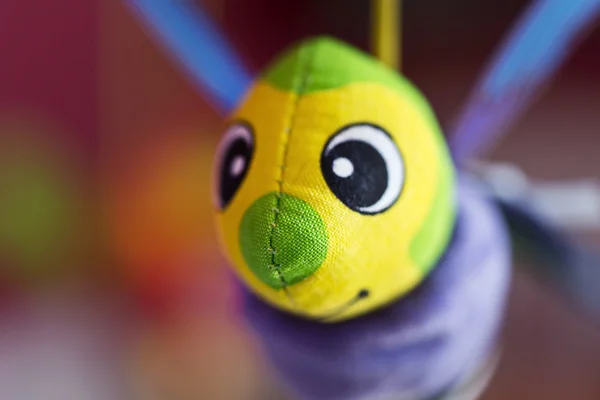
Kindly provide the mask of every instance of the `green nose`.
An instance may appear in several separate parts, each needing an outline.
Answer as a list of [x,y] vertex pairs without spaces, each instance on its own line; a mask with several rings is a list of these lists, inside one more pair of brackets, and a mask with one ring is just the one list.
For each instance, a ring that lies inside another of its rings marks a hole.
[[320,216],[308,203],[293,196],[284,194],[269,193],[255,201],[248,209],[243,216],[240,228],[240,245],[243,256],[248,266],[259,279],[277,290],[301,281],[315,272],[321,265],[326,258],[328,241],[325,226]]

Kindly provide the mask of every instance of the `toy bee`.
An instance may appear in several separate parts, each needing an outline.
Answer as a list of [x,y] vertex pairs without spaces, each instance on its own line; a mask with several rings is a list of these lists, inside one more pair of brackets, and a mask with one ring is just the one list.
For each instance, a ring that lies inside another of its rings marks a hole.
[[231,113],[216,156],[213,193],[217,225],[223,250],[242,284],[245,295],[245,316],[263,344],[264,350],[284,384],[301,398],[322,400],[411,399],[476,398],[485,387],[497,359],[498,335],[510,280],[511,260],[510,230],[519,218],[472,175],[456,171],[508,128],[568,56],[576,34],[593,20],[599,1],[540,1],[526,14],[475,91],[448,143],[425,97],[406,79],[380,60],[329,37],[308,39],[290,47],[252,81],[214,26],[201,11],[185,1],[175,7],[169,1],[128,1],[150,32],[172,52],[199,85]]
[[397,299],[420,283],[435,265],[447,246],[453,229],[456,211],[453,167],[448,150],[432,113],[424,99],[410,83],[377,61],[331,38],[317,38],[302,43],[288,52],[259,78],[238,110],[234,112],[218,153],[215,199],[223,245],[238,273],[254,292],[278,308],[309,318],[333,321],[354,317]]

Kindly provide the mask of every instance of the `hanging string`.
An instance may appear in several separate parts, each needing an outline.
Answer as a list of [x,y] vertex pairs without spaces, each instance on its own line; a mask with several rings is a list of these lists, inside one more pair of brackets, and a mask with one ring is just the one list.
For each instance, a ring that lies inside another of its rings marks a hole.
[[401,31],[400,27],[401,23],[401,0],[372,0],[372,9],[371,13],[372,17],[371,31],[372,49],[374,55],[387,65],[398,70],[401,66]]

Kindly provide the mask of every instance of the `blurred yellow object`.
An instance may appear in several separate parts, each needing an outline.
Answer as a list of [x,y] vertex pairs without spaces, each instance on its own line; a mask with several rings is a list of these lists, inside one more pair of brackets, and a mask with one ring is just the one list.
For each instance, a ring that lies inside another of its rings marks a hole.
[[394,69],[401,69],[401,0],[372,0],[372,33],[371,33],[373,52],[377,58],[390,67]]

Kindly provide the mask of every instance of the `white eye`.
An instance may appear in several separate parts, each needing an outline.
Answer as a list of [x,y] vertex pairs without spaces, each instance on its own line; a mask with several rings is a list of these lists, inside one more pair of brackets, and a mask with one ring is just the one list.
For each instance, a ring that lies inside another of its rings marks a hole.
[[405,175],[404,164],[400,151],[388,133],[381,128],[370,124],[356,124],[345,128],[334,135],[325,146],[321,158],[321,167],[322,173],[329,187],[339,200],[352,210],[365,214],[377,214],[389,209],[399,197],[403,187]]
[[254,151],[254,141],[252,131],[249,125],[242,123],[238,123],[229,127],[226,131],[217,149],[215,173],[214,180],[216,186],[213,191],[213,197],[215,204],[218,208],[223,209],[230,203],[244,180],[250,165]]
[[354,166],[349,159],[343,157],[339,157],[333,161],[333,172],[341,178],[347,178],[351,176],[354,172]]
[[233,160],[230,167],[230,176],[235,177],[240,176],[244,171],[246,163],[246,158],[240,155],[237,155]]

